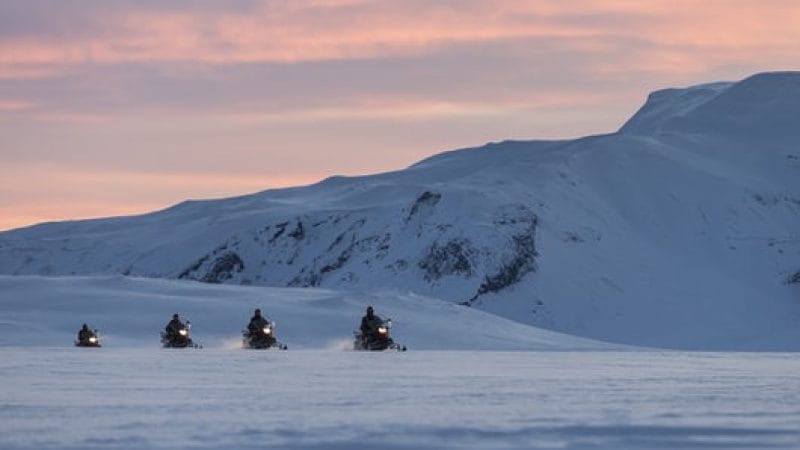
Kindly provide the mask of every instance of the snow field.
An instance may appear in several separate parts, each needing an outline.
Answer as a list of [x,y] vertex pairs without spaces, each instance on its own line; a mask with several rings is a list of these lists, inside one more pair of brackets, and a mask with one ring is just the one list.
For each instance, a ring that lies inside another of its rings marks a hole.
[[0,347],[0,399],[0,449],[280,448],[465,448],[620,449],[796,448],[800,442],[800,358],[795,354],[633,352],[555,352],[423,351],[400,353],[370,353],[311,350],[265,352],[227,349],[173,350],[142,348],[101,349]]
[[324,349],[341,350],[351,347],[353,329],[357,329],[366,306],[373,305],[378,315],[393,319],[392,335],[395,341],[412,349],[564,350],[569,349],[613,349],[622,347],[539,329],[505,319],[477,310],[430,298],[394,292],[340,291],[320,289],[295,289],[215,285],[193,282],[121,277],[46,277],[0,276],[0,346],[29,346],[70,347],[82,322],[98,329],[104,347],[159,347],[159,333],[175,312],[192,321],[192,340],[209,348],[237,348],[241,346],[241,330],[245,328],[255,308],[259,308],[277,323],[276,336],[291,349]]
[[[800,443],[800,356],[795,353],[680,353],[626,348],[537,329],[472,309],[408,294],[230,286],[119,277],[16,277],[0,277],[0,449],[295,448],[506,448],[561,449],[792,449]],[[367,303],[395,320],[394,338],[410,346],[410,352],[363,353],[349,351],[350,335]],[[278,321],[278,336],[290,345],[290,351],[241,350],[239,333],[254,308],[259,306]],[[205,344],[205,349],[161,349],[157,334],[175,310],[194,320],[194,339]],[[70,344],[83,320],[100,329],[105,347],[98,349],[75,348]]]

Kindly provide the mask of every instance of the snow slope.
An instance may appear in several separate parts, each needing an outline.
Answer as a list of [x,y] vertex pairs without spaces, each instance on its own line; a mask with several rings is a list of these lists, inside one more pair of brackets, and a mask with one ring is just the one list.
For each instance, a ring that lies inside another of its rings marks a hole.
[[352,331],[357,329],[366,305],[374,305],[377,314],[393,320],[392,335],[396,341],[413,349],[462,350],[608,350],[622,347],[539,329],[459,305],[414,295],[299,288],[276,288],[208,285],[194,282],[121,277],[68,277],[0,276],[0,346],[71,347],[83,322],[99,330],[103,345],[108,348],[141,347],[160,348],[159,334],[175,311],[192,321],[192,338],[206,348],[241,349],[241,330],[245,328],[255,308],[259,308],[277,323],[277,337],[292,349],[348,350],[352,348]]
[[616,133],[568,141],[505,142],[440,154],[396,172],[360,177],[333,177],[313,186],[264,192],[232,199],[188,202],[145,216],[45,224],[0,234],[0,273],[15,275],[124,275],[197,280],[213,283],[399,292],[463,303],[523,323],[590,338],[639,345],[689,349],[800,350],[800,110],[800,73],[762,73],[741,81],[659,91]]

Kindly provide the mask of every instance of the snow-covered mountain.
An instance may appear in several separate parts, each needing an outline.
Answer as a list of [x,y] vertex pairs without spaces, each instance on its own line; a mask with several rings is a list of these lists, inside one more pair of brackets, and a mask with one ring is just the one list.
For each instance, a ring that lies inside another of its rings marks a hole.
[[79,275],[113,274],[272,286],[392,290],[417,293],[479,308],[517,321],[580,336],[638,345],[712,349],[800,349],[800,72],[759,74],[736,83],[718,83],[659,91],[616,133],[566,141],[505,142],[439,154],[400,171],[361,177],[333,177],[312,186],[268,191],[231,199],[187,202],[144,216],[43,224],[0,234],[0,274]]

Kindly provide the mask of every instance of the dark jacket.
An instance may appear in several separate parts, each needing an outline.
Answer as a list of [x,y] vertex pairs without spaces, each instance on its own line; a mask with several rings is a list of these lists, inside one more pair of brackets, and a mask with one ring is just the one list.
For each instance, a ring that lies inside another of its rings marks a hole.
[[90,337],[94,336],[94,332],[88,329],[83,329],[83,328],[79,331],[78,336],[78,341],[81,342],[86,342],[88,341]]
[[368,335],[375,334],[378,328],[383,322],[381,318],[377,315],[373,314],[370,318],[369,314],[362,317],[360,330],[363,335]]
[[269,321],[262,316],[254,316],[250,319],[250,323],[248,325],[248,331],[252,334],[258,333],[258,331],[269,324]]
[[165,329],[167,336],[174,336],[178,334],[179,330],[185,328],[185,325],[178,319],[173,319],[166,325]]

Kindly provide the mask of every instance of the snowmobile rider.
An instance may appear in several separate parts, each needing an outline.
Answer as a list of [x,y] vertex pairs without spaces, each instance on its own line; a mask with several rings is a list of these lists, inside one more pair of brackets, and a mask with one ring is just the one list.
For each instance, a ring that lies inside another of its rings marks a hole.
[[165,330],[167,339],[171,340],[179,335],[179,330],[185,328],[185,325],[180,321],[179,316],[176,312],[172,317],[171,321],[166,325]]
[[91,337],[94,336],[94,332],[91,331],[86,323],[84,323],[78,333],[78,341],[82,343],[84,343],[88,342]]
[[374,314],[373,306],[368,306],[366,310],[366,315],[362,319],[360,329],[362,337],[372,336],[376,334],[379,326],[382,324],[382,319],[378,316]]
[[251,335],[255,335],[262,329],[270,323],[261,315],[261,309],[255,309],[254,314],[250,321],[248,325],[248,331]]

